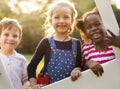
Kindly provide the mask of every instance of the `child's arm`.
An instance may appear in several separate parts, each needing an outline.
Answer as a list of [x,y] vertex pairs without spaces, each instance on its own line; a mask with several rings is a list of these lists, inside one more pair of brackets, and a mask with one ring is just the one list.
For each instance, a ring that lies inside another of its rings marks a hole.
[[88,60],[90,61],[87,61],[85,65],[90,69],[92,70],[94,74],[95,74],[99,77],[100,75],[101,77],[103,72],[104,73],[103,67],[97,62],[92,60]]
[[22,89],[29,89],[30,84],[28,80],[27,67],[27,62],[25,57],[22,58],[25,60],[22,60],[22,64],[21,68],[22,70],[22,74],[20,75],[22,75],[21,79],[22,85]]
[[80,78],[81,73],[81,69],[78,67],[76,67],[72,70],[71,75],[71,80],[74,81],[78,79],[79,76]]

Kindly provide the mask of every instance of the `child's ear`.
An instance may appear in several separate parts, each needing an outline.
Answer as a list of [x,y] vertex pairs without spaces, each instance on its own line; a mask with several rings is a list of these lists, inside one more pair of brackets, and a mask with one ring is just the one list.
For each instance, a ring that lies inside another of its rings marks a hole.
[[49,19],[49,23],[52,24],[52,19]]
[[17,44],[18,46],[20,44],[21,40],[20,38],[19,41]]
[[76,19],[72,19],[71,21],[72,25],[73,23],[75,20]]

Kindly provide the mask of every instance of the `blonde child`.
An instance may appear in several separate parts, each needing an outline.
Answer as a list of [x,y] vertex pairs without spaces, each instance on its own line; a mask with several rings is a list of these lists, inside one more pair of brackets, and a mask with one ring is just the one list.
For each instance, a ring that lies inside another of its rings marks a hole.
[[107,40],[106,42],[107,35],[106,28],[104,26],[99,13],[97,9],[98,8],[94,8],[92,11],[88,12],[87,12],[83,15],[82,19],[80,19],[78,20],[76,25],[78,29],[83,32],[85,38],[87,38],[83,40],[87,41],[85,40],[87,39],[88,42],[85,42],[82,46],[82,53],[83,59],[87,62],[85,63],[87,67],[91,69],[97,76],[102,76],[102,75],[104,71],[101,65],[99,64],[102,64],[114,59],[115,59],[115,55],[113,51],[112,46],[108,44]]
[[28,89],[28,83],[27,79],[28,81],[27,70],[27,65],[26,60],[24,56],[16,52],[15,49],[19,43],[21,39],[22,35],[22,29],[17,20],[9,18],[3,18],[0,22],[0,48],[1,46],[0,53],[0,60],[2,61],[7,72],[14,87],[14,89]]
[[[58,81],[65,78],[70,76],[70,74],[71,74],[71,78],[74,78],[82,73],[80,72],[81,68],[82,59],[81,52],[81,42],[77,39],[70,37],[69,34],[72,30],[72,26],[76,17],[77,12],[76,11],[74,7],[70,2],[61,1],[53,4],[52,5],[50,9],[48,11],[48,20],[53,29],[50,31],[48,32],[54,31],[54,32],[51,36],[47,38],[43,38],[40,42],[37,48],[29,65],[28,66],[28,74],[30,82],[32,89],[39,89],[41,88],[37,85],[36,70],[37,66],[44,56],[44,63],[45,63],[43,68],[42,71],[44,77],[46,76],[50,76],[50,84]],[[71,73],[71,72],[73,69],[74,68],[76,69]],[[77,73],[76,75],[76,71],[78,71]],[[78,68],[75,68],[76,67]]]

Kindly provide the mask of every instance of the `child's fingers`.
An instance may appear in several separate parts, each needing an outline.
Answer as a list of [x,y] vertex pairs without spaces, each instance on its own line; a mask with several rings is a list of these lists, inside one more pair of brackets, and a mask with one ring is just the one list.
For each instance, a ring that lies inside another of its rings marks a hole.
[[73,81],[77,80],[78,76],[77,77],[75,73],[72,73],[71,76],[71,80]]
[[109,30],[107,30],[110,34],[111,36],[115,37],[115,34]]
[[78,79],[78,78],[81,74],[81,72],[79,71],[73,71],[71,74],[71,80],[74,81]]
[[38,85],[35,85],[31,88],[34,89],[40,89],[42,88]]
[[92,67],[94,68],[91,68],[91,69],[95,75],[97,75],[98,78],[99,76],[99,74],[96,68]]
[[73,81],[77,80],[77,77],[71,77],[72,82]]
[[103,67],[101,66],[99,66],[99,74],[101,77],[104,72]]
[[101,77],[104,72],[103,67],[101,65],[97,65],[91,68],[91,69],[94,73],[96,75],[99,77],[100,75]]

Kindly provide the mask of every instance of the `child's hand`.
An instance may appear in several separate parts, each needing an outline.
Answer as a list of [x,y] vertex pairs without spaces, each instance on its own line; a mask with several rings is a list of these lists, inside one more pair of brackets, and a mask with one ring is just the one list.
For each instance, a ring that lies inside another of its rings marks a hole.
[[87,65],[89,69],[90,68],[93,72],[95,74],[99,77],[100,75],[101,77],[103,72],[104,73],[103,67],[97,62],[92,60],[88,60],[90,61],[86,62],[86,67]]
[[71,73],[71,80],[73,81],[77,80],[80,75],[81,75],[81,71],[79,67],[77,67],[73,69]]
[[106,39],[106,41],[112,45],[113,45],[120,48],[120,29],[119,31],[119,35],[118,36],[113,33],[109,30],[108,31],[110,35],[111,36],[108,35]]
[[29,83],[28,81],[24,83],[22,87],[22,89],[29,89],[30,84]]
[[41,89],[41,87],[37,84],[35,85],[34,86],[33,84],[32,89]]

